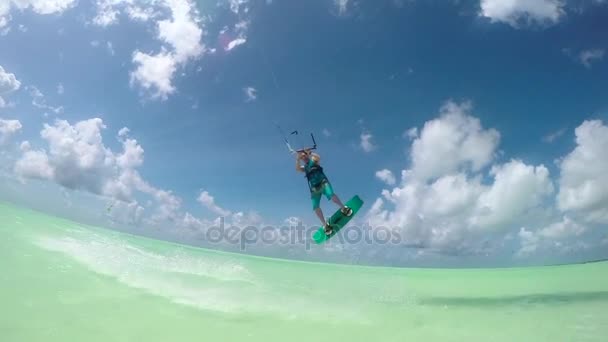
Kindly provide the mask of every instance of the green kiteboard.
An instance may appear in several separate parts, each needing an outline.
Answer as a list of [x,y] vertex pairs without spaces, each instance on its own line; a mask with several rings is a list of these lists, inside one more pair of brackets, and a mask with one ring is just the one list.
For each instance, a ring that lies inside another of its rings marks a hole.
[[356,214],[363,204],[363,202],[358,195],[356,195],[344,204],[351,208],[353,212],[351,216],[344,216],[339,208],[331,217],[328,222],[333,227],[333,231],[331,235],[326,235],[323,227],[319,228],[313,235],[313,239],[315,243],[320,244],[328,240],[339,232]]

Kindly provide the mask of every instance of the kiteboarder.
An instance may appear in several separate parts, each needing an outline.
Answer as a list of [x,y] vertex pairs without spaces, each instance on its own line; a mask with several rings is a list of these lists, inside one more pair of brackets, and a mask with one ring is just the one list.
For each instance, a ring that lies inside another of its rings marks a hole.
[[305,173],[308,183],[310,189],[313,209],[323,225],[326,235],[330,235],[334,232],[332,226],[325,219],[320,204],[321,196],[325,195],[327,199],[332,201],[339,206],[342,214],[349,217],[353,214],[353,210],[344,204],[335,193],[320,164],[320,156],[307,149],[298,151],[296,161],[296,170]]

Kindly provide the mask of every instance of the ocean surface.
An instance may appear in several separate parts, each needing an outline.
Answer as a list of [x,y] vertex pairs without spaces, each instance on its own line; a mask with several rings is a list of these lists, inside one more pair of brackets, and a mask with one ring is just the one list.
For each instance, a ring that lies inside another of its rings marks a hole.
[[89,226],[0,203],[0,342],[69,341],[426,341],[608,341],[608,263],[602,262],[578,265],[492,269],[409,269],[355,266],[300,262],[224,253],[168,243]]

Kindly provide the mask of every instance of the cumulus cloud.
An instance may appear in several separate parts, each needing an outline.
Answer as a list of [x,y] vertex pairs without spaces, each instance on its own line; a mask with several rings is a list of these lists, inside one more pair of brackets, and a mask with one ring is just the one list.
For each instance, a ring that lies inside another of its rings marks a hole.
[[564,8],[564,1],[556,0],[481,0],[480,5],[481,8],[480,15],[489,19],[493,22],[504,22],[516,28],[521,26],[535,23],[543,25],[548,24],[553,24],[559,21],[565,13]]
[[7,120],[0,118],[0,146],[5,144],[17,133],[22,129],[22,125],[19,120]]
[[6,71],[1,65],[0,68],[0,108],[4,108],[7,104],[3,97],[14,91],[18,90],[21,86],[21,82],[17,79],[15,75]]
[[23,154],[15,165],[15,172],[21,177],[49,180],[54,178],[54,169],[50,166],[48,156],[44,150],[31,150],[31,145],[27,142],[25,142],[20,145]]
[[403,171],[401,184],[391,190],[384,190],[382,194],[373,204],[366,218],[373,227],[383,226],[399,231],[408,243],[426,247],[446,253],[465,253],[480,252],[488,247],[484,242],[492,235],[502,236],[528,219],[537,217],[543,212],[545,203],[554,192],[548,169],[542,165],[534,166],[515,159],[502,164],[496,164],[485,174],[482,168],[492,162],[499,138],[498,131],[483,129],[478,119],[471,116],[472,107],[469,103],[457,104],[448,101],[441,109],[439,118],[427,122],[413,142],[410,150],[411,168]]
[[232,211],[224,208],[218,205],[214,197],[207,191],[202,190],[197,199],[197,200],[201,205],[212,213],[218,216],[212,221],[203,221],[207,223],[199,227],[199,229],[205,229],[212,225],[216,226],[222,224],[241,227],[252,226],[259,226],[263,224],[263,219],[257,212],[253,211],[244,212],[242,211]]
[[539,251],[550,249],[560,252],[567,252],[581,247],[581,241],[574,240],[570,238],[582,236],[589,228],[574,221],[565,215],[560,221],[554,222],[538,230],[528,230],[522,226],[518,235],[520,244],[520,248],[517,252],[515,256],[524,257]]
[[[201,41],[204,34],[202,20],[195,4],[192,0],[155,0],[151,1],[135,0],[97,0],[97,14],[93,20],[94,24],[105,27],[117,23],[121,14],[126,14],[129,19],[142,22],[154,21],[156,28],[156,38],[164,44],[157,53],[137,50],[132,53],[132,61],[136,68],[130,72],[130,81],[132,86],[138,86],[153,98],[163,100],[175,92],[174,78],[178,68],[203,55],[205,48]],[[115,53],[112,44],[108,41],[107,48],[111,55]],[[168,12],[169,18],[163,15]]]
[[77,2],[76,0],[47,0],[43,1],[37,0],[5,0],[0,3],[0,29],[7,26],[11,19],[10,11],[15,10],[23,11],[29,9],[38,14],[44,15],[61,13],[68,9],[72,8]]
[[159,98],[164,100],[175,91],[172,80],[177,68],[176,62],[172,55],[164,51],[158,54],[154,55],[147,54],[136,50],[133,55],[132,60],[138,67],[130,74],[131,85],[138,85],[147,91],[149,91],[152,98]]
[[[140,49],[136,50],[132,53],[132,61],[134,68],[130,73],[130,85],[139,88],[142,92],[154,99],[165,100],[176,91],[174,80],[179,68],[183,67],[190,62],[203,56],[205,52],[213,53],[217,50],[213,48],[207,49],[202,40],[207,33],[205,29],[206,18],[202,17],[198,11],[196,3],[192,0],[155,0],[151,1],[137,0],[97,0],[96,4],[97,10],[93,23],[103,27],[115,24],[126,15],[129,19],[142,22],[154,22],[156,26],[156,38],[163,43],[159,51],[144,51]],[[247,42],[247,33],[250,22],[247,17],[249,10],[248,0],[230,0],[225,3],[238,21],[230,28],[226,27],[220,34],[221,50],[230,51]],[[114,49],[108,42],[108,50],[114,56]]]
[[560,162],[560,177],[559,182],[560,188],[558,196],[558,205],[561,210],[582,218],[587,222],[608,223],[608,128],[601,120],[592,120],[584,122],[575,129],[577,147]]
[[388,185],[395,185],[396,181],[395,177],[391,171],[387,169],[386,169],[381,170],[376,172],[376,177]]
[[139,217],[137,212],[142,212],[135,203],[135,193],[138,192],[150,196],[155,202],[157,207],[155,212],[147,222],[158,223],[164,220],[175,222],[181,219],[180,207],[181,200],[169,191],[157,188],[145,181],[138,172],[144,161],[144,150],[135,139],[128,137],[128,129],[121,129],[118,138],[122,145],[122,150],[118,152],[112,151],[103,143],[102,132],[106,127],[101,119],[95,118],[71,124],[65,120],[56,120],[53,125],[45,124],[40,134],[43,140],[48,144],[48,148],[33,149],[28,141],[21,144],[22,154],[13,167],[15,174],[24,181],[28,179],[40,179],[54,182],[68,189],[84,191],[129,204],[133,212],[133,218]]
[[215,198],[212,196],[206,191],[201,191],[201,192],[197,200],[199,203],[212,212],[217,215],[225,217],[231,215],[231,212],[222,208],[215,203]]
[[167,0],[162,4],[170,9],[171,18],[157,21],[158,34],[157,38],[166,44],[159,53],[152,54],[136,50],[133,54],[132,60],[136,67],[131,73],[131,84],[140,86],[154,98],[167,99],[170,94],[174,93],[175,89],[173,81],[177,68],[202,55],[204,50],[201,40],[204,32],[199,25],[200,20],[198,12],[193,2],[189,0]]
[[[469,102],[457,103],[449,100],[440,110],[440,117],[427,122],[422,129],[419,137],[414,140],[412,146],[411,158],[413,164],[412,175],[423,180],[432,178],[443,174],[457,171],[463,169],[469,169],[473,171],[478,171],[493,160],[496,147],[499,143],[500,135],[495,129],[484,129],[477,118],[469,116],[473,105]],[[409,130],[410,136],[415,137],[416,130]]]
[[515,218],[526,214],[529,209],[538,208],[549,195],[553,194],[554,188],[549,176],[549,170],[542,165],[538,166],[530,166],[516,159],[502,165],[494,166],[490,172],[494,179],[492,186],[484,190],[477,199],[477,212],[470,222],[479,227],[503,227],[516,220]]
[[122,10],[127,15],[129,19],[144,22],[153,19],[159,15],[159,11],[157,7],[161,1],[157,0],[146,1],[142,0],[96,0],[96,14],[92,21],[96,25],[104,27],[119,23],[118,21]]

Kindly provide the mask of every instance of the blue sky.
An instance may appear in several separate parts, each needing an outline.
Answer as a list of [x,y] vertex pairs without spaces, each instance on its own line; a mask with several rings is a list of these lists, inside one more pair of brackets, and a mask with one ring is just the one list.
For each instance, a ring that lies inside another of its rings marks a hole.
[[[579,1],[536,0],[532,1],[372,1],[358,0],[274,1],[103,0],[93,1],[52,0],[14,2],[0,6],[0,147],[3,163],[0,199],[88,222],[194,243],[219,215],[236,224],[280,224],[292,217],[316,225],[304,179],[298,174],[276,128],[277,121],[286,131],[299,130],[304,145],[306,133],[315,132],[325,170],[343,200],[357,193],[367,202],[358,222],[390,227],[419,248],[332,245],[321,250],[299,254],[281,247],[260,248],[259,254],[394,264],[498,264],[573,261],[606,256],[608,214],[607,117],[608,63],[607,59],[608,3],[599,0]],[[323,202],[327,215],[335,207]],[[115,203],[109,215],[105,210],[108,203]]]

